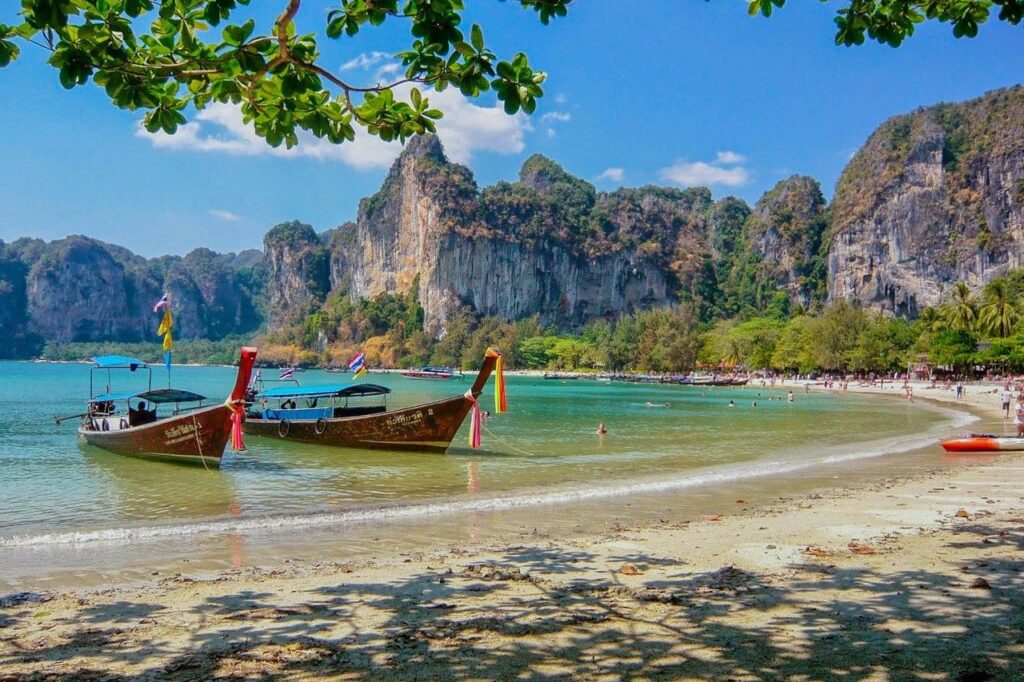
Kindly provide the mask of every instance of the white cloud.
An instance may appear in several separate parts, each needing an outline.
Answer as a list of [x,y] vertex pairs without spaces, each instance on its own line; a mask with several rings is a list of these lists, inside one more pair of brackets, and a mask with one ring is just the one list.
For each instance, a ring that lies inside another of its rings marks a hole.
[[377,51],[366,53],[362,53],[341,65],[340,70],[345,71],[360,69],[366,69],[378,64],[391,56],[388,53]]
[[220,209],[211,209],[207,212],[212,216],[228,222],[237,222],[241,220],[240,216],[232,212]]
[[742,165],[745,161],[746,157],[735,152],[727,151],[721,151],[716,154],[715,160],[710,162],[697,161],[693,162],[681,160],[670,166],[662,169],[660,173],[662,179],[673,182],[684,187],[721,185],[731,187],[738,187],[746,185],[750,180],[750,172]]
[[546,128],[546,133],[549,138],[553,138],[557,135],[556,131],[552,128]]
[[553,112],[548,112],[542,115],[541,120],[543,123],[560,122],[569,122],[571,119],[571,115],[567,112],[551,111]]
[[376,81],[393,80],[396,75],[401,71],[402,65],[397,62],[390,62],[380,66],[376,71],[374,77]]
[[[402,150],[398,142],[386,143],[357,127],[355,141],[336,144],[300,131],[298,144],[291,149],[271,147],[243,122],[239,107],[216,102],[198,113],[193,121],[181,126],[173,136],[162,132],[150,134],[140,125],[136,132],[137,137],[148,139],[158,149],[215,152],[246,156],[308,157],[328,161],[336,161],[360,169],[388,167]],[[445,117],[436,123],[438,132],[450,160],[462,163],[468,163],[476,152],[487,151],[503,154],[520,153],[525,147],[524,134],[531,129],[528,118],[524,115],[508,116],[500,106],[487,107],[475,105],[455,89],[440,92],[428,92],[431,104],[444,112]],[[395,90],[398,97],[406,97],[411,86],[401,86]]]
[[596,181],[607,181],[615,183],[623,183],[625,175],[624,169],[620,167],[609,167],[596,177]]
[[740,164],[746,161],[746,156],[730,151],[721,151],[716,154],[716,162],[722,164],[731,165],[736,164]]
[[563,93],[557,93],[554,98],[554,101],[559,104],[565,104],[568,100],[567,96]]

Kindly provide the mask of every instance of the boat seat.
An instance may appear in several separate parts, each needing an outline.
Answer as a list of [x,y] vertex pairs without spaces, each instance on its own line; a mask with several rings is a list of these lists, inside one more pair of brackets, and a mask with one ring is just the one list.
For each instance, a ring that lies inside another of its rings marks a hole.
[[386,412],[386,407],[377,405],[379,406],[338,407],[333,409],[333,417],[338,418],[360,416]]
[[279,420],[286,419],[291,421],[302,420],[317,420],[321,418],[331,418],[332,414],[332,408],[328,407],[322,408],[307,408],[285,409],[268,409],[263,411],[262,418],[266,420]]

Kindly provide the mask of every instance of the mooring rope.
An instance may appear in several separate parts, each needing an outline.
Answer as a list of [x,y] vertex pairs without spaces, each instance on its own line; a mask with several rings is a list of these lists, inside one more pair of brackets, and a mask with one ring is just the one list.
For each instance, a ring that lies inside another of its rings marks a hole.
[[199,426],[194,411],[191,416],[192,416],[193,424],[195,428],[196,439],[200,457],[205,469],[208,471],[210,470],[203,455],[202,448],[202,444],[199,431]]
[[533,453],[518,448],[495,434],[485,425],[481,424],[482,428],[488,435],[507,447],[519,453],[534,457],[539,456]]

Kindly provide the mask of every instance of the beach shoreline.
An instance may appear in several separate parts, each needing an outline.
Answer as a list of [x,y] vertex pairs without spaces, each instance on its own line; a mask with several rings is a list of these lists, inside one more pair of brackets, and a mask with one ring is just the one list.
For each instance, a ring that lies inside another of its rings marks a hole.
[[[763,506],[736,499],[737,510],[696,519],[673,518],[617,523],[601,532],[551,538],[540,525],[531,533],[464,547],[450,545],[347,562],[338,557],[217,571],[152,575],[147,582],[0,596],[0,668],[5,679],[151,675],[170,680],[252,675],[302,677],[425,679],[437,677],[504,678],[524,675],[616,679],[622,676],[759,679],[803,673],[815,678],[834,666],[860,671],[859,680],[932,673],[1011,680],[1024,651],[1018,641],[1024,595],[1020,551],[1024,546],[1024,456],[976,457],[944,470],[782,498]],[[971,390],[960,404],[991,424],[999,424],[998,396]],[[957,403],[954,396],[917,387],[914,396],[943,404]],[[850,386],[850,391],[891,394],[901,390]]]

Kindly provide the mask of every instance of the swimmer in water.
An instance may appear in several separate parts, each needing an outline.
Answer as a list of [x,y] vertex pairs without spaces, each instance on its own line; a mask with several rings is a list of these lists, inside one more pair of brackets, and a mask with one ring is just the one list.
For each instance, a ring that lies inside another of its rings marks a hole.
[[604,424],[600,423],[597,429],[596,433],[599,435],[604,435],[608,432]]
[[735,407],[735,404],[733,400],[730,400],[728,404],[728,407],[732,408]]

